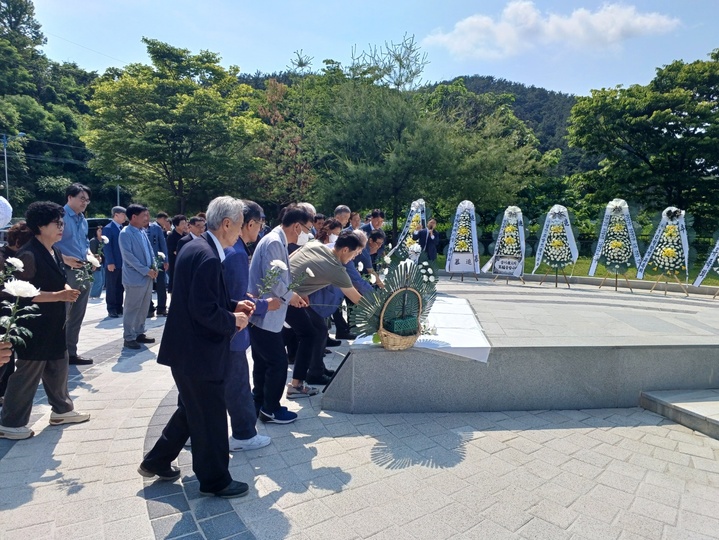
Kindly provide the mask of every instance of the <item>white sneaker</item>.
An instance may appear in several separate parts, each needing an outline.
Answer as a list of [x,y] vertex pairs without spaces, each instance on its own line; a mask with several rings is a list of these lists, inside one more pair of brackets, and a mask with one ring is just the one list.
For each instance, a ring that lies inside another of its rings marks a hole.
[[258,433],[253,438],[242,440],[238,440],[231,436],[229,438],[229,447],[231,452],[246,450],[252,450],[262,448],[269,445],[271,442],[271,437],[262,435]]
[[29,438],[33,436],[34,432],[26,426],[18,427],[8,427],[0,425],[0,438],[3,438],[13,440],[20,440]]
[[72,410],[65,413],[58,413],[52,412],[50,418],[50,425],[57,425],[73,423],[82,423],[88,421],[90,418],[90,414],[77,412],[79,411]]

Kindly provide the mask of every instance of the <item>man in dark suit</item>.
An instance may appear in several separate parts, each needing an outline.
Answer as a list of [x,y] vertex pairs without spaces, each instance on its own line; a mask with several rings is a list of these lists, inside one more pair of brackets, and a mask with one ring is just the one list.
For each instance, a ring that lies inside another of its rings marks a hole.
[[[360,230],[364,231],[369,239],[371,232],[378,230],[382,230],[385,215],[383,211],[379,209],[374,209],[371,214],[369,223],[366,223],[360,226]],[[384,247],[383,245],[372,259],[374,265],[376,258],[382,258],[384,255]]]
[[172,220],[173,229],[169,234],[167,238],[168,260],[168,292],[172,293],[173,275],[177,249],[177,245],[179,241],[187,232],[187,220],[185,215],[179,214],[173,217]]
[[176,247],[176,256],[179,255],[181,249],[188,243],[197,238],[205,232],[206,228],[206,219],[198,215],[190,218],[188,222],[188,229],[189,233],[179,240]]
[[237,302],[230,299],[223,277],[222,262],[224,258],[224,249],[233,245],[239,237],[243,220],[243,203],[231,197],[218,197],[211,202],[207,211],[208,231],[184,247],[177,259],[175,268],[172,307],[168,314],[158,356],[158,363],[170,366],[179,393],[178,406],[155,445],[145,457],[138,470],[143,477],[158,477],[162,480],[174,480],[180,477],[180,470],[170,464],[178,456],[188,438],[192,439],[193,469],[199,481],[201,493],[226,498],[245,496],[249,489],[247,484],[233,480],[229,472],[229,448],[224,384],[230,358],[230,341],[237,330],[246,327],[254,307],[250,301]]
[[436,220],[430,219],[427,224],[426,228],[422,228],[420,224],[417,230],[413,232],[412,236],[415,241],[417,241],[422,248],[422,250],[426,252],[428,261],[435,261],[437,257],[437,246],[439,238],[436,230]]
[[112,221],[103,227],[103,235],[107,237],[109,241],[105,247],[103,253],[105,257],[106,269],[106,303],[109,317],[115,318],[120,317],[123,312],[123,300],[124,290],[122,282],[122,257],[119,245],[119,235],[123,225],[126,220],[126,208],[119,206],[115,206],[112,210]]

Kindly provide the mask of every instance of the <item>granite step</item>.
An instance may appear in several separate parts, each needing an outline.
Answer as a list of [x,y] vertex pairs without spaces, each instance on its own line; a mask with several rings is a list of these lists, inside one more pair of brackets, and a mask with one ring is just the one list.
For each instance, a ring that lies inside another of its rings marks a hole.
[[640,406],[651,411],[662,415],[689,428],[719,440],[719,389],[703,389],[701,390],[670,390],[641,392]]

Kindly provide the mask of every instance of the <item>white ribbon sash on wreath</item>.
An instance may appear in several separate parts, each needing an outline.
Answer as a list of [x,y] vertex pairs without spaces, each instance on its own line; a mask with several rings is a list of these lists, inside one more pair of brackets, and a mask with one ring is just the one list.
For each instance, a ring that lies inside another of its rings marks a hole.
[[718,239],[705,264],[692,286],[698,287],[703,281],[711,269],[719,255],[719,239]]
[[[689,250],[685,219],[685,211],[680,211],[675,207],[667,207],[662,213],[661,221],[649,246],[640,264],[637,269],[637,279],[643,279],[646,268],[660,240],[667,225],[675,222],[678,228],[683,249],[687,280],[688,280],[689,271],[688,258]],[[679,217],[674,221],[668,219],[668,213],[679,211]]]
[[[458,205],[456,213],[448,250],[445,270],[450,273],[460,273],[469,272],[479,274],[480,270],[478,244],[476,228],[476,222],[475,207],[471,201],[465,200]],[[455,252],[455,247],[457,240],[460,218],[465,211],[469,214],[470,222],[470,226],[471,246],[472,252]]]
[[488,262],[483,266],[481,270],[486,273],[493,269],[497,254],[497,249],[504,236],[505,228],[510,220],[516,219],[516,224],[518,231],[520,242],[521,259],[514,270],[509,274],[518,277],[522,276],[524,272],[525,248],[525,235],[522,212],[520,208],[516,206],[508,206],[504,213],[503,218],[495,244],[494,253]]
[[390,256],[406,241],[407,236],[412,234],[414,231],[410,230],[412,221],[415,215],[419,213],[422,224],[426,226],[426,213],[425,202],[422,198],[412,202],[403,228],[394,246],[387,254]]
[[571,226],[566,207],[559,205],[554,205],[550,210],[547,215],[541,236],[539,242],[536,255],[535,264],[532,274],[533,275],[541,264],[547,241],[551,225],[563,225],[572,258],[572,262],[575,263],[578,257],[578,251]]
[[607,205],[595,253],[588,274],[590,276],[594,276],[602,251],[605,241],[611,215],[617,211],[621,211],[625,222],[630,240],[632,252],[635,261],[635,265],[638,267],[642,260],[639,250],[638,245],[629,210],[627,203],[622,199],[615,199]]

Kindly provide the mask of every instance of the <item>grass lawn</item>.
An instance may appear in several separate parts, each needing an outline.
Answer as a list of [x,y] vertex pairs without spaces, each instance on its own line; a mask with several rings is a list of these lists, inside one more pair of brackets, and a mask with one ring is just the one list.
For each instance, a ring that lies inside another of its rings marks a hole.
[[[570,265],[565,268],[566,275],[583,276],[587,276],[591,263],[591,258],[587,257],[580,257],[574,266]],[[702,286],[719,286],[719,275],[715,272],[711,271],[702,282]],[[693,283],[702,268],[705,261],[695,265],[690,269],[689,284]],[[529,274],[534,267],[535,261],[535,257],[527,257],[525,261],[525,273]],[[438,255],[437,260],[437,267],[444,270],[447,258],[443,255]],[[652,281],[656,280],[657,274],[648,270],[644,277],[644,281]],[[595,273],[595,277],[603,278],[606,272],[603,266],[599,264]],[[628,279],[636,279],[636,268],[632,267],[628,271],[626,275]],[[542,264],[537,271],[537,274],[542,275],[547,271],[548,267]],[[481,265],[485,264],[489,257],[485,255],[481,259]],[[685,274],[681,274],[677,277],[684,283]],[[550,274],[554,274],[553,270]]]

